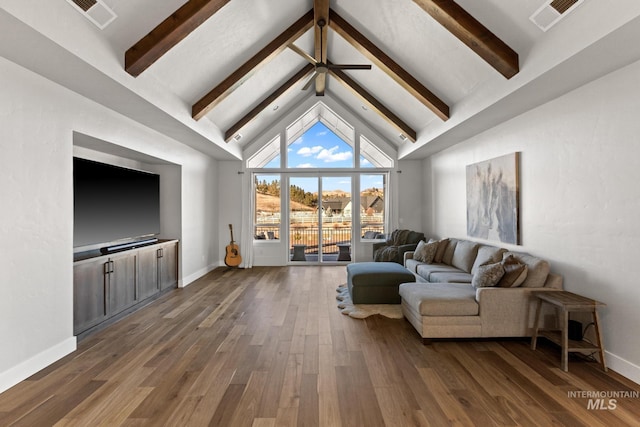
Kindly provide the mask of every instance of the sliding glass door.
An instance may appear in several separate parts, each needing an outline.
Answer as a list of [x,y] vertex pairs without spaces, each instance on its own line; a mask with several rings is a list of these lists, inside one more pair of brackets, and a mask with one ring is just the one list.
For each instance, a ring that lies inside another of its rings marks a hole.
[[310,263],[343,262],[351,261],[352,215],[353,210],[351,193],[352,189],[352,177],[322,176],[300,176],[292,175],[289,179],[289,259],[291,263],[305,262]]

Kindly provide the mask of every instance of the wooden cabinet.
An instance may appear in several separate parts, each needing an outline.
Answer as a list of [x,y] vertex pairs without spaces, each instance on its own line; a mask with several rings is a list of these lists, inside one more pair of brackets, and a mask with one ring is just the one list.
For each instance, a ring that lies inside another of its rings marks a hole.
[[159,286],[161,291],[171,288],[176,288],[178,283],[177,247],[177,244],[165,244],[159,249],[158,260],[158,276]]
[[119,313],[137,303],[137,287],[136,278],[137,252],[129,254],[125,254],[112,257],[109,260],[110,265],[109,272],[106,276],[107,282],[107,293],[109,297],[108,309],[107,314],[111,316]]
[[159,249],[154,244],[154,247],[149,249],[140,249],[139,254],[138,283],[139,296],[142,301],[158,293],[160,289],[158,279],[158,270],[157,253]]
[[107,290],[106,277],[109,266],[108,260],[97,260],[99,261],[82,262],[76,263],[74,267],[74,334],[78,334],[80,332],[98,324],[107,318]]
[[133,310],[136,305],[157,295],[164,290],[177,287],[178,273],[178,241],[171,240],[106,256],[94,255],[90,254],[74,263],[74,334],[79,335],[121,313]]
[[156,245],[147,249],[141,249],[139,255],[139,268],[138,277],[140,298],[144,299],[161,291],[172,288],[176,288],[178,283],[178,267],[177,263],[178,257],[177,246],[177,242],[173,241]]

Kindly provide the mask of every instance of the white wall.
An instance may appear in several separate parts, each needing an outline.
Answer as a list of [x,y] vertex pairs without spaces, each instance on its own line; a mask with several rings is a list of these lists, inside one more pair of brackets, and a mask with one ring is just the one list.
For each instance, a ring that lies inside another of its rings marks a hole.
[[640,211],[640,121],[637,114],[640,109],[640,61],[619,70],[438,154],[424,160],[425,205],[423,221],[426,229],[434,236],[466,237],[466,206],[465,165],[513,152],[521,152],[520,175],[522,246],[517,249],[547,258],[551,264],[552,270],[564,276],[565,289],[596,299],[608,305],[600,311],[609,367],[640,383],[640,339],[635,331],[640,325],[640,223],[638,219]]
[[0,206],[0,270],[2,274],[0,292],[0,392],[75,349],[76,343],[72,328],[72,300],[73,225],[72,176],[73,132],[76,131],[172,162],[182,167],[182,283],[187,283],[217,261],[218,257],[215,201],[217,197],[216,177],[217,161],[121,116],[0,57]]
[[397,187],[397,215],[394,216],[397,218],[397,224],[392,224],[401,229],[409,229],[417,231],[422,231],[422,199],[423,185],[421,161],[417,160],[400,160],[398,163],[398,169],[399,173],[391,172],[396,175]]
[[219,161],[219,167],[217,179],[218,192],[219,196],[217,200],[217,210],[219,218],[215,225],[219,234],[220,238],[218,242],[219,260],[219,265],[224,265],[224,260],[226,253],[226,247],[230,242],[230,235],[229,224],[233,225],[234,240],[240,249],[240,257],[247,258],[250,248],[245,248],[243,242],[242,223],[243,209],[247,208],[243,202],[243,198],[247,196],[243,194],[243,184],[244,174],[239,174],[242,170],[242,163],[239,161]]

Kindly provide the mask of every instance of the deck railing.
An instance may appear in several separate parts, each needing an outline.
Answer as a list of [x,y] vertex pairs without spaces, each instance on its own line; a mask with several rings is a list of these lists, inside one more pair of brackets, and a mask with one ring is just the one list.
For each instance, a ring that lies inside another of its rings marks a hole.
[[[322,228],[322,245],[324,254],[339,253],[338,244],[350,243],[352,237],[351,224],[343,224],[336,223]],[[298,224],[292,224],[289,229],[290,242],[291,246],[296,245],[306,245],[305,254],[318,254],[319,242],[318,243],[319,230],[317,226]],[[255,239],[279,240],[280,224],[261,224],[255,226]],[[361,226],[361,233],[363,234],[367,231],[383,232],[385,227],[381,224],[376,224],[368,223]]]

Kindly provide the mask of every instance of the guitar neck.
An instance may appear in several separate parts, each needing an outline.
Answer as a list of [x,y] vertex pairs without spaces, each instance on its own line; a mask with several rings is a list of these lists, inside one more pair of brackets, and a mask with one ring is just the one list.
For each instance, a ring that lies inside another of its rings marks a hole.
[[231,243],[234,243],[233,229],[232,224],[229,224],[230,233],[231,239]]

